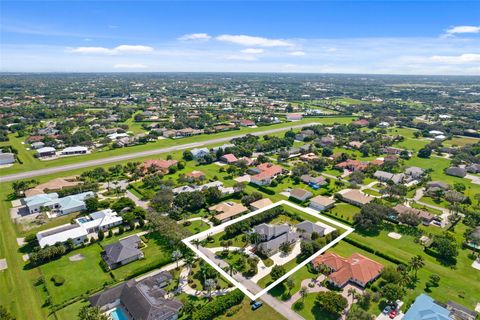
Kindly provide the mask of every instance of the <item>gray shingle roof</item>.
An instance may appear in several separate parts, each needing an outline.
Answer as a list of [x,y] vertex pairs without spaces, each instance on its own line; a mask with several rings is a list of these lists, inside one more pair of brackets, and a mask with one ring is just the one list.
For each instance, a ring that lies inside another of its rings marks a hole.
[[107,264],[112,265],[110,264],[115,264],[125,260],[139,255],[142,252],[138,249],[138,245],[141,241],[137,234],[129,237],[109,245],[106,245],[104,248],[106,259]]

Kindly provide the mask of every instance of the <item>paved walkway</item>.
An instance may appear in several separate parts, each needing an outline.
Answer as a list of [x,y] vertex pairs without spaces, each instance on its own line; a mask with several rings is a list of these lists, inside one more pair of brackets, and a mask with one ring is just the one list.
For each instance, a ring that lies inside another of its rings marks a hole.
[[215,226],[214,225],[211,221],[205,218],[201,217],[195,217],[187,219],[178,221],[177,223],[180,224],[187,221],[193,222],[191,221],[202,221],[209,225],[211,227]]
[[[324,292],[329,291],[327,288],[323,287],[321,283],[325,279],[325,275],[321,275],[313,282],[312,279],[305,279],[301,282],[301,286],[299,287],[304,287],[306,288],[308,293],[316,293],[324,291]],[[285,304],[289,305],[290,309],[294,303],[301,298],[300,290],[299,290],[291,296],[289,300],[285,301]],[[312,288],[308,286],[311,283],[314,283],[314,287]]]
[[129,198],[134,201],[134,203],[138,206],[142,207],[143,209],[147,209],[149,208],[148,204],[149,203],[140,199],[134,194],[128,190],[126,190],[125,196]]

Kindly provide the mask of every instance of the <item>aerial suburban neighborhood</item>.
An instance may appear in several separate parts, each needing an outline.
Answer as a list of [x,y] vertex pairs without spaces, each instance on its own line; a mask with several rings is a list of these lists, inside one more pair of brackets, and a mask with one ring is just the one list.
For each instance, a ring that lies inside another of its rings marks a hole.
[[[478,14],[480,6],[472,2],[310,1],[295,3],[288,1],[138,1],[8,1],[2,2],[0,40],[0,320],[373,320],[480,320],[480,99]],[[458,25],[464,17],[476,25]]]

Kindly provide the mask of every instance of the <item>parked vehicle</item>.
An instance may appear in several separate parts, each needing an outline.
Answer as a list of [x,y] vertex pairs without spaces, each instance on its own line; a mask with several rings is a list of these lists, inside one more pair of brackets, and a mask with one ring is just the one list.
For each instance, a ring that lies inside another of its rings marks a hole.
[[254,302],[252,305],[252,310],[255,310],[261,307],[263,304],[262,302]]
[[398,314],[396,310],[392,310],[389,315],[390,319],[394,319],[397,315]]
[[392,309],[393,308],[389,305],[388,305],[383,309],[382,313],[386,315],[389,314]]

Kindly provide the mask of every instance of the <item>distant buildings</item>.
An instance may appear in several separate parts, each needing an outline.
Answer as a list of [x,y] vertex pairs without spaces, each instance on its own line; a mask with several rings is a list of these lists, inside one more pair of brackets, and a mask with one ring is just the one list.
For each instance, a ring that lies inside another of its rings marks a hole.
[[0,150],[0,165],[7,165],[15,163],[15,155],[12,153],[2,153]]
[[303,119],[303,115],[299,113],[290,113],[286,115],[286,119],[289,121],[298,121]]

